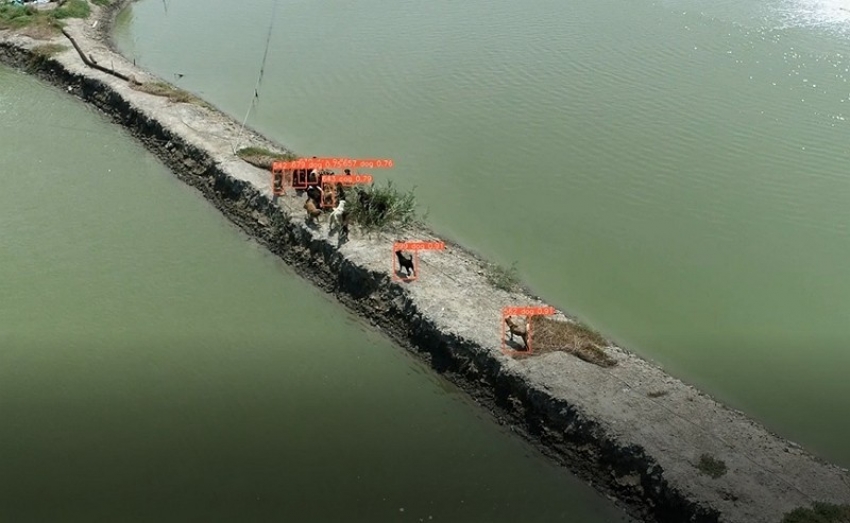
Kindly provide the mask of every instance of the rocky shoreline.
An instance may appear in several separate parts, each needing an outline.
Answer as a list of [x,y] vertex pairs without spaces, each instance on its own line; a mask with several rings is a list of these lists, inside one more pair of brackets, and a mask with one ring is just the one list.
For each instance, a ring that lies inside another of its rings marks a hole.
[[[482,259],[426,229],[411,231],[406,239],[421,241],[446,241],[446,251],[421,253],[422,278],[409,285],[391,279],[391,247],[396,238],[383,235],[365,236],[352,231],[349,242],[339,246],[324,226],[316,230],[304,224],[301,200],[290,196],[272,198],[269,173],[236,158],[232,146],[240,132],[240,123],[205,104],[177,102],[136,89],[132,82],[161,82],[116,53],[109,36],[116,14],[128,1],[124,0],[106,8],[94,7],[88,20],[69,20],[65,30],[85,54],[118,73],[119,77],[86,65],[63,34],[44,42],[0,30],[0,63],[26,70],[82,99],[125,128],[183,181],[192,186],[241,229],[345,305],[389,334],[397,343],[419,355],[514,430],[643,521],[668,522],[779,522],[784,513],[815,501],[850,503],[850,475],[845,469],[823,462],[800,448],[626,350],[612,346],[604,349],[617,362],[614,367],[602,368],[560,351],[515,360],[501,352],[500,326],[502,306],[549,306],[527,293],[508,293],[492,287],[487,281]],[[285,151],[283,147],[245,128],[241,144]],[[726,471],[717,477],[702,473],[698,465],[703,455],[724,462]],[[37,57],[32,49],[49,42],[67,47],[54,55]]]

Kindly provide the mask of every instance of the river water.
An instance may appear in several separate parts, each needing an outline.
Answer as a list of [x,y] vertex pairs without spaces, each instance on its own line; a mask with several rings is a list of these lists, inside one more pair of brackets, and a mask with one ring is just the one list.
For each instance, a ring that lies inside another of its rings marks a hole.
[[365,326],[246,237],[121,130],[79,102],[27,76],[0,67],[0,246],[0,521],[8,522],[407,521],[489,522],[546,521],[618,522],[626,520],[611,503],[493,422],[483,410],[375,331]]
[[542,297],[573,312],[619,342],[826,457],[850,466],[850,256],[850,184],[847,116],[850,111],[850,15],[841,0],[649,0],[513,1],[509,0],[312,2],[296,0],[262,0],[247,4],[225,0],[142,0],[123,13],[117,33],[119,47],[142,66],[212,102],[242,121],[252,98],[272,17],[274,22],[258,102],[248,119],[249,125],[307,155],[393,157],[396,169],[375,174],[379,183],[388,177],[416,190],[434,228],[506,266],[515,260],[524,278]]

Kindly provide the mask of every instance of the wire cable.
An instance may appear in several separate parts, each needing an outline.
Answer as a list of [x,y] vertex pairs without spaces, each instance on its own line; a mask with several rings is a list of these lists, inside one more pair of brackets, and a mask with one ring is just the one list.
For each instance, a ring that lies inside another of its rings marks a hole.
[[268,33],[262,60],[258,76],[253,95],[235,143],[233,147],[234,156],[238,148],[239,142],[250,114],[259,99],[259,89],[263,78],[274,24],[278,0],[273,0],[272,11]]

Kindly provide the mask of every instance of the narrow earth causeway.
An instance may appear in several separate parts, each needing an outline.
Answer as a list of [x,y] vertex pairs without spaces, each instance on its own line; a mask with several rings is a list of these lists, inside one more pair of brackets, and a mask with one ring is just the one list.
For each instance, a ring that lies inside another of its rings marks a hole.
[[[635,516],[647,521],[752,522],[778,523],[787,512],[819,502],[850,504],[850,472],[819,459],[793,443],[771,433],[742,413],[725,406],[632,353],[587,333],[597,352],[590,356],[576,347],[545,350],[544,337],[560,331],[583,333],[572,318],[525,291],[507,292],[492,285],[486,261],[418,224],[394,233],[365,233],[354,225],[346,243],[330,232],[327,218],[312,226],[305,218],[304,201],[291,190],[281,196],[273,195],[270,171],[247,162],[235,153],[233,143],[292,155],[283,145],[274,143],[193,96],[179,90],[139,68],[115,51],[109,33],[124,1],[105,7],[93,6],[89,18],[66,18],[62,32],[0,30],[0,62],[28,71],[82,99],[125,127],[187,184],[195,188],[233,222],[308,279],[384,331],[467,392],[498,419],[598,489],[621,502]],[[531,322],[532,349],[536,333],[543,349],[527,354],[503,351],[504,308],[552,308],[545,324]],[[428,242],[433,249],[418,251],[416,281],[404,282],[394,275],[393,244],[402,241]]]

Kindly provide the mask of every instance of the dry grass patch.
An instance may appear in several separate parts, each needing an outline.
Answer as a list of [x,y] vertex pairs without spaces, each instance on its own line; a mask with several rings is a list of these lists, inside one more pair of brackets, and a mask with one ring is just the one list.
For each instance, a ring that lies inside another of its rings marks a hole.
[[31,55],[29,62],[30,67],[37,67],[52,56],[69,48],[68,47],[60,44],[52,43],[48,43],[33,47],[30,51]]
[[567,352],[585,361],[603,367],[613,367],[617,362],[605,352],[604,347],[609,344],[599,333],[580,323],[576,322],[561,321],[543,316],[532,316],[530,321],[532,330],[531,337],[532,349],[535,354],[556,351]]
[[288,152],[285,153],[277,152],[261,147],[245,147],[238,150],[235,154],[248,163],[262,169],[270,170],[274,161],[292,161],[297,159],[297,156]]
[[154,81],[156,82],[135,83],[131,83],[131,87],[136,90],[157,96],[168,98],[172,103],[190,103],[210,108],[211,106],[194,95],[188,92],[173,86],[163,81]]
[[37,17],[31,23],[16,32],[20,34],[38,40],[49,40],[61,35],[61,24],[59,21],[49,17]]
[[49,43],[32,47],[31,52],[36,56],[42,58],[48,58],[69,48],[65,45],[53,43]]

